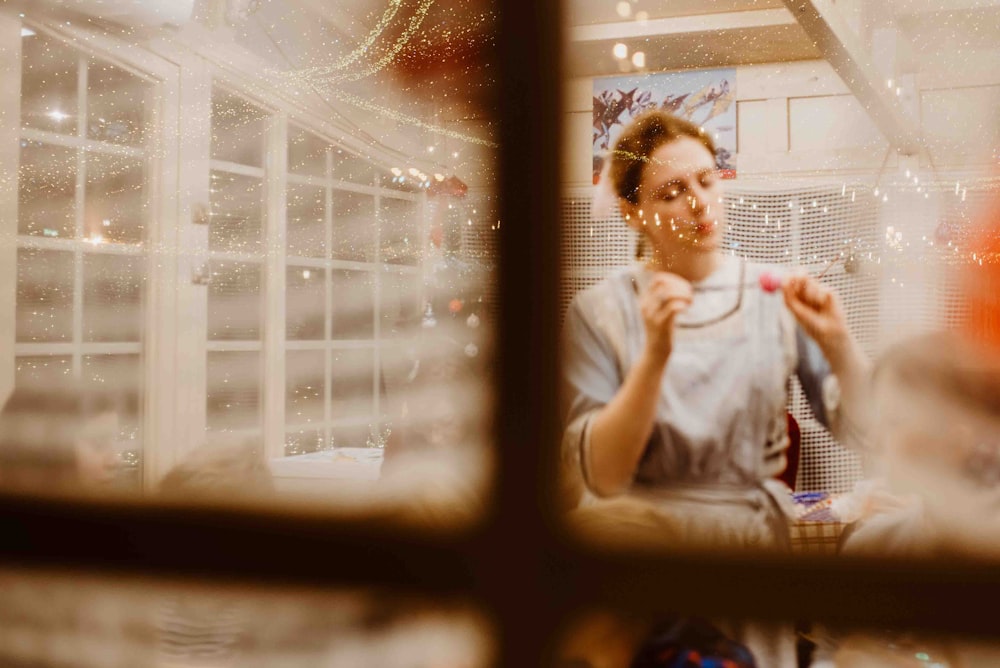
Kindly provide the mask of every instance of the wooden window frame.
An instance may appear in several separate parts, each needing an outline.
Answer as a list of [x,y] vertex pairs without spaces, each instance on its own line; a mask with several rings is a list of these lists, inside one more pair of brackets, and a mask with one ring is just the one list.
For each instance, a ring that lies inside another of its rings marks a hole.
[[555,508],[557,417],[558,221],[562,18],[559,3],[509,0],[499,4],[497,109],[500,126],[500,317],[496,334],[498,362],[495,438],[498,466],[485,519],[473,529],[434,533],[357,516],[349,517],[275,509],[166,506],[152,501],[62,500],[0,493],[0,564],[8,568],[46,568],[237,581],[278,586],[294,583],[320,588],[367,587],[475,602],[490,614],[498,634],[499,666],[539,665],[552,655],[553,638],[571,612],[593,605],[763,619],[804,619],[869,628],[896,628],[988,636],[1000,634],[1000,617],[969,603],[1000,598],[1000,568],[994,563],[955,559],[923,561],[717,554],[630,554],[580,545],[562,531]]

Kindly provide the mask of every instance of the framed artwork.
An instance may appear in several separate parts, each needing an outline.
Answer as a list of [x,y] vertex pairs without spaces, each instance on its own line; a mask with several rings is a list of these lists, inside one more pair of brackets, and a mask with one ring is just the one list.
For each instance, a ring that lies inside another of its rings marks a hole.
[[594,79],[593,102],[593,181],[595,186],[599,181],[608,152],[625,126],[636,116],[649,109],[661,109],[695,123],[711,135],[716,147],[716,163],[725,178],[736,178],[736,139],[735,68],[719,69],[600,78]]

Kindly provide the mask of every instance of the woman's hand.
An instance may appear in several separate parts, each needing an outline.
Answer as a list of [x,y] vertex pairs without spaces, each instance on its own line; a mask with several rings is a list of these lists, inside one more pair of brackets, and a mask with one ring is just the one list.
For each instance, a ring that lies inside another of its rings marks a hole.
[[655,360],[665,362],[672,349],[673,324],[675,316],[689,306],[693,297],[693,291],[690,283],[678,275],[666,272],[658,272],[654,276],[647,289],[640,299],[640,308],[646,331],[646,350]]
[[782,287],[785,303],[805,332],[816,341],[830,359],[829,353],[841,349],[849,337],[849,331],[841,304],[835,293],[816,279],[804,274],[793,274],[783,278]]

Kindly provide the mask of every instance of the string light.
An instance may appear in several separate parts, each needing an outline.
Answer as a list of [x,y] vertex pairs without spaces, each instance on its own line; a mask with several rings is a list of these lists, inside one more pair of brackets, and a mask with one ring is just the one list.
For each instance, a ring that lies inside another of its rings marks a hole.
[[459,140],[492,148],[498,148],[498,143],[465,134],[425,122],[419,119],[373,103],[367,100],[338,89],[330,89],[330,93],[342,101],[371,112],[379,114],[403,123],[407,123],[434,133]]

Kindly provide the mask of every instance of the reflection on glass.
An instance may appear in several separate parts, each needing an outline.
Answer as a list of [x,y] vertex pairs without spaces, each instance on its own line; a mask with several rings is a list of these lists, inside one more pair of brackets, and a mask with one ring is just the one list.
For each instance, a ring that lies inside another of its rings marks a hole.
[[420,275],[410,273],[384,272],[381,277],[380,307],[381,325],[381,336],[389,338],[414,335],[419,324],[421,312],[421,298],[423,291]]
[[261,296],[262,290],[262,265],[254,263],[213,261],[211,267],[212,274],[208,292],[208,340],[259,340],[261,336],[262,310]]
[[418,263],[423,249],[420,234],[421,224],[421,206],[419,202],[385,197],[381,200],[380,223],[381,252],[383,261],[392,264],[414,265]]
[[146,259],[138,256],[86,253],[83,259],[84,286],[83,291],[83,336],[85,341],[100,341],[137,342],[141,340],[142,320],[142,291],[146,269]]
[[326,270],[308,267],[287,266],[286,274],[286,339],[291,340],[322,340],[325,336],[326,304]]
[[371,349],[332,350],[330,375],[331,419],[356,418],[374,414],[374,381],[375,377],[374,354]]
[[288,426],[300,426],[324,421],[324,399],[326,380],[324,371],[325,355],[324,351],[288,351],[285,358],[286,370],[285,392],[286,396],[285,419]]
[[301,430],[294,430],[286,433],[284,451],[285,456],[292,456],[306,454],[324,450],[326,449],[326,440],[323,432],[305,429]]
[[288,145],[288,168],[290,173],[322,177],[327,176],[327,153],[330,147],[324,140],[292,124],[289,128]]
[[104,354],[82,356],[82,386],[95,418],[86,427],[86,442],[77,454],[82,461],[81,469],[93,481],[106,489],[138,491],[142,483],[143,441],[141,428],[142,402],[142,375],[141,356],[137,354]]
[[263,193],[262,182],[260,178],[235,174],[214,169],[211,173],[209,238],[209,246],[211,250],[251,253],[259,251],[263,233]]
[[212,140],[211,155],[213,159],[261,168],[264,163],[264,151],[267,126],[267,115],[262,110],[240,97],[215,87],[212,94]]
[[228,351],[223,352],[209,351],[207,359],[207,426],[213,431],[252,430],[260,427],[260,401],[261,379],[260,354],[256,352]]
[[308,185],[290,184],[287,193],[287,218],[288,228],[287,233],[288,255],[303,257],[326,257],[327,251],[325,212],[326,190],[322,187]]
[[92,61],[88,64],[87,81],[87,137],[98,141],[137,146],[143,145],[145,138],[145,100],[151,87],[140,78],[120,68],[101,61]]
[[376,229],[374,199],[372,196],[344,191],[333,190],[333,241],[332,256],[335,259],[373,262],[375,254],[375,235]]
[[56,355],[45,355],[43,356],[17,356],[15,364],[15,387],[22,388],[32,391],[44,391],[49,388],[64,386],[72,381],[72,358],[68,356]]
[[77,131],[78,100],[77,95],[79,56],[64,43],[41,34],[36,34],[22,38],[21,124],[25,127],[53,132],[64,135],[75,135]]
[[[117,403],[116,484],[145,485],[183,488],[192,471],[225,469],[229,439],[257,438],[245,454],[259,463],[274,454],[326,456],[331,449],[358,449],[330,456],[331,476],[369,483],[379,477],[382,452],[395,438],[396,475],[411,471],[406,454],[422,461],[425,444],[441,458],[428,468],[449,468],[451,451],[475,450],[487,435],[454,428],[465,418],[468,426],[488,412],[483,393],[469,385],[488,382],[487,355],[475,306],[481,287],[468,285],[477,272],[440,271],[440,256],[428,256],[428,200],[452,201],[456,194],[427,186],[436,173],[474,175],[481,191],[492,187],[491,151],[466,150],[488,140],[480,112],[462,113],[468,101],[456,94],[429,114],[427,93],[454,88],[455,80],[421,64],[402,88],[396,83],[397,66],[428,54],[405,52],[388,61],[368,61],[397,40],[395,23],[379,36],[359,13],[358,28],[375,39],[348,68],[332,68],[357,49],[314,6],[280,0],[252,7],[252,17],[194,10],[191,19],[206,56],[221,47],[234,58],[220,71],[197,59],[171,57],[191,48],[174,28],[147,27],[141,46],[121,32],[40,13],[26,17],[16,71],[21,77],[18,189],[14,342],[18,388],[82,385],[90,397],[111,393]],[[433,4],[407,37],[412,47],[445,35],[478,49],[490,19],[487,9]],[[385,486],[367,485],[360,497],[413,496],[399,476]],[[361,97],[388,95],[369,111],[330,95],[336,90]],[[146,405],[155,409],[148,431],[192,442],[142,442]],[[184,90],[182,109],[154,93]],[[462,248],[449,247],[451,267],[466,267]],[[204,426],[219,457],[201,453]],[[146,317],[147,295],[157,296],[156,317]],[[282,490],[296,491],[295,475],[283,475]],[[145,356],[146,350],[169,354],[176,364]],[[208,186],[205,217],[194,199]],[[472,33],[452,29],[467,13]],[[269,436],[286,443],[263,443],[263,423]],[[170,211],[199,213],[182,221]],[[273,145],[284,133],[287,127],[287,146]],[[440,63],[452,68],[454,51]],[[264,389],[264,379],[284,387]],[[397,20],[414,8],[399,7]]]
[[17,298],[16,341],[21,342],[44,342],[67,341],[72,339],[73,313],[74,255],[69,252],[28,249],[23,248],[17,250]]
[[344,149],[337,147],[332,150],[333,168],[332,175],[334,179],[350,183],[369,185],[373,184],[376,171],[371,161],[359,157]]
[[374,329],[374,278],[372,272],[348,270],[331,270],[332,288],[332,339],[368,339],[372,337]]
[[93,243],[105,242],[139,244],[144,240],[146,210],[144,186],[145,178],[143,159],[110,154],[87,153],[86,170],[87,176],[84,211],[83,238]]
[[77,154],[75,150],[22,139],[18,180],[19,193],[18,204],[18,234],[43,236],[55,238],[71,238],[75,236],[75,200],[77,161]]

